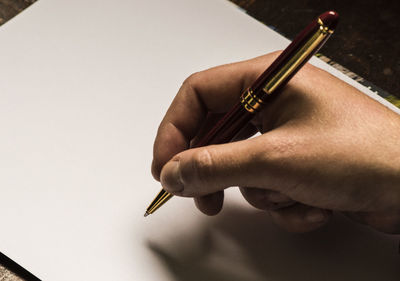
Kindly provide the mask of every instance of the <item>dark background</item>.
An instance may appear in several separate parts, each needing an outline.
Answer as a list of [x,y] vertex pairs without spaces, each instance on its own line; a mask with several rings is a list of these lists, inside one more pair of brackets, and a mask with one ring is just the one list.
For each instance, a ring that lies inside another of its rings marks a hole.
[[312,20],[320,14],[328,10],[334,10],[340,14],[340,21],[335,33],[323,48],[321,52],[328,57],[393,95],[400,97],[400,0],[373,1],[367,0],[354,0],[350,1],[338,0],[238,0],[230,0],[247,10],[248,14],[269,26],[275,27],[278,32],[291,39]]
[[[288,38],[293,39],[296,34],[312,20],[324,11],[331,10],[337,11],[341,17],[339,25],[334,35],[323,48],[322,53],[328,57],[393,95],[400,97],[400,0],[373,1],[367,0],[356,0],[350,1],[336,0],[230,0],[246,10],[248,14],[269,26],[273,27],[279,32]],[[0,0],[0,25],[4,23],[37,0]],[[0,280],[9,281],[24,280],[10,272],[10,266],[2,266],[0,260]]]

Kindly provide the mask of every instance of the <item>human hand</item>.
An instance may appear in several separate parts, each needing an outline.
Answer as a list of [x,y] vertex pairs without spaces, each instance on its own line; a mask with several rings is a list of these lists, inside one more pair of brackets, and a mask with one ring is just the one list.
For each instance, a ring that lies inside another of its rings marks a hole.
[[[400,116],[328,73],[310,65],[304,66],[273,101],[266,105],[243,132],[241,140],[226,144],[189,149],[191,143],[214,125],[215,117],[227,111],[237,102],[240,95],[276,57],[275,53],[247,61],[221,66],[197,73],[189,77],[183,84],[160,125],[154,145],[154,155],[152,167],[153,175],[169,193],[180,196],[195,197],[196,206],[203,212],[209,215],[217,214],[222,207],[223,190],[232,186],[239,186],[244,197],[254,207],[268,211],[275,222],[290,231],[301,232],[312,230],[322,225],[328,220],[331,211],[343,211],[350,217],[385,232],[400,233],[400,149],[398,145],[400,138]],[[261,136],[247,139],[258,130]]]

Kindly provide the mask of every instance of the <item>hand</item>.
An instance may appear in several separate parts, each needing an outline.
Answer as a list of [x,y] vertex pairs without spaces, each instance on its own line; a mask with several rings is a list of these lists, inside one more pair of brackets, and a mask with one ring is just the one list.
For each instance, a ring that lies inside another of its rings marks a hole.
[[[183,84],[160,125],[154,145],[153,174],[168,192],[180,196],[195,197],[196,206],[205,214],[213,215],[219,212],[222,206],[224,189],[239,185],[245,199],[254,207],[268,211],[276,223],[290,231],[301,232],[312,230],[324,224],[329,218],[331,211],[340,211],[357,220],[384,232],[400,233],[400,133],[400,119],[398,115],[352,87],[324,71],[310,65],[303,67],[278,96],[259,113],[244,131],[241,140],[226,144],[189,149],[191,141],[203,135],[213,124],[216,116],[227,111],[237,102],[240,95],[279,54],[273,53],[247,61],[221,66],[193,74]],[[262,134],[248,140],[258,129]]]

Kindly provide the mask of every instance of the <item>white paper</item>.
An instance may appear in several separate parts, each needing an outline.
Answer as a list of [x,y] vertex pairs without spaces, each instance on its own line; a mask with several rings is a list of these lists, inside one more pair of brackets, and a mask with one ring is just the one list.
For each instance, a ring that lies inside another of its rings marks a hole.
[[[221,0],[148,0],[144,1],[122,0],[105,1],[101,0],[40,0],[0,29],[0,192],[0,220],[3,227],[0,232],[0,251],[43,280],[295,280],[394,280],[398,280],[400,273],[396,240],[392,237],[384,236],[339,219],[323,230],[307,235],[288,234],[272,226],[267,217],[247,206],[234,189],[227,191],[226,207],[220,216],[210,218],[199,215],[190,199],[174,198],[157,213],[145,219],[142,214],[161,186],[151,176],[152,143],[160,120],[183,80],[191,73],[213,66],[258,56],[285,47],[289,41],[245,14],[229,2]],[[315,58],[313,62],[358,87],[363,88]]]

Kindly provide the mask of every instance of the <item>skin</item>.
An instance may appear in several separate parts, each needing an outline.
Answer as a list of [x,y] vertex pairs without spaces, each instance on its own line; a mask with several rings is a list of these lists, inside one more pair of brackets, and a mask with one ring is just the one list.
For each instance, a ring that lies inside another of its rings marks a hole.
[[[355,220],[387,233],[400,233],[400,116],[328,73],[310,65],[303,67],[288,84],[277,98],[263,108],[243,131],[236,141],[226,144],[189,149],[191,142],[201,137],[214,124],[217,117],[227,111],[237,102],[240,95],[265,69],[279,54],[273,53],[250,60],[217,67],[193,74],[182,85],[161,123],[155,140],[152,172],[155,179],[160,181],[165,190],[177,196],[194,197],[197,208],[207,215],[216,215],[222,209],[224,189],[234,186],[239,186],[244,198],[254,207],[267,211],[276,223],[291,232],[304,232],[313,230],[325,224],[333,211],[340,211]],[[258,131],[263,134],[250,139],[246,139]]]

